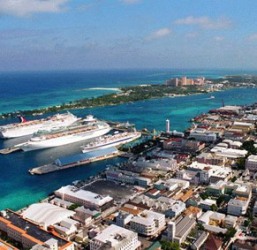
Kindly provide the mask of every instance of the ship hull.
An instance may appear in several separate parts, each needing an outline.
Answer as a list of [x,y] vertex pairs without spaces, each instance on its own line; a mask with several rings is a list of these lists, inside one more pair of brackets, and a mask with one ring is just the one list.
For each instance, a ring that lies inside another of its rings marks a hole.
[[137,133],[139,134],[132,136],[118,140],[107,143],[100,145],[89,147],[88,148],[86,147],[83,148],[82,151],[84,153],[90,152],[95,150],[107,148],[112,147],[119,146],[130,142],[139,138],[140,136],[141,138],[141,133]]
[[77,117],[69,113],[70,114],[57,115],[51,118],[38,120],[16,124],[5,125],[0,127],[0,138],[4,139],[8,139],[20,137],[34,134],[35,133],[40,130],[49,130],[54,127],[69,126],[79,120]]
[[74,135],[69,135],[62,137],[45,140],[37,141],[30,141],[19,146],[24,151],[30,151],[48,148],[56,147],[65,145],[81,141],[86,140],[100,136],[101,136],[107,133],[112,129],[108,126],[94,131],[90,131]]

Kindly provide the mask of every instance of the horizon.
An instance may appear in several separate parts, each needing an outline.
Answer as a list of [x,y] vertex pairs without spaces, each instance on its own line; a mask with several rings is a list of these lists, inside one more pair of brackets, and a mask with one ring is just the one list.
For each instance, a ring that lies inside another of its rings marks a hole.
[[201,0],[192,1],[186,0],[175,2],[164,0],[157,3],[153,0],[76,0],[24,0],[10,1],[0,0],[1,25],[0,30],[0,71],[43,71],[84,70],[139,69],[143,68],[154,69],[172,68],[177,69],[185,68],[218,69],[247,69],[251,70],[257,66],[257,30],[254,25],[257,21],[255,13],[257,3],[250,0],[241,1],[235,0],[208,2]]

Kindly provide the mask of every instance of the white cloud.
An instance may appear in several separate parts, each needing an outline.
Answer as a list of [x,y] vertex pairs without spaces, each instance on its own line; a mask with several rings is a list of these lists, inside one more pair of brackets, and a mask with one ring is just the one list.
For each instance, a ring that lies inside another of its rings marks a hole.
[[220,18],[216,20],[212,20],[208,17],[204,16],[202,17],[198,17],[188,16],[188,17],[176,20],[175,23],[181,25],[197,25],[205,29],[221,29],[230,27],[232,23],[229,19],[225,18]]
[[218,42],[225,40],[223,39],[225,38],[221,36],[218,36],[214,37],[214,40]]
[[257,33],[255,33],[251,35],[248,37],[248,40],[253,41],[257,40]]
[[171,34],[171,30],[168,28],[162,28],[160,29],[155,31],[150,34],[146,39],[147,40],[154,40],[162,38],[167,36]]
[[54,13],[55,12],[59,12],[63,10],[65,4],[70,0],[0,0],[0,13],[18,16],[26,16],[35,13],[50,12]]

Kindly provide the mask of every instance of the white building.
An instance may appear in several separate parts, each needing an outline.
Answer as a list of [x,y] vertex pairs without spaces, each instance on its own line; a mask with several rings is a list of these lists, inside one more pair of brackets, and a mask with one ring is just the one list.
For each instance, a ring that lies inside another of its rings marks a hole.
[[196,129],[190,132],[189,138],[193,138],[198,141],[209,142],[215,142],[217,140],[217,136],[216,133],[211,132],[205,129],[196,128]]
[[141,243],[138,239],[137,233],[131,231],[115,225],[110,225],[99,234],[90,241],[90,250],[108,249],[117,250],[135,250],[140,248],[141,244]]
[[246,214],[249,203],[249,199],[248,199],[244,197],[236,197],[235,199],[231,199],[228,203],[227,209],[227,213],[233,215],[238,216]]
[[32,221],[46,229],[48,226],[53,225],[62,221],[63,220],[75,215],[75,212],[67,209],[63,208],[47,203],[36,203],[38,204],[33,204],[28,207],[22,214],[23,217],[28,219]]
[[251,155],[247,158],[245,167],[248,169],[250,170],[248,171],[256,172],[257,170],[257,155]]
[[184,189],[189,188],[190,184],[189,181],[182,180],[173,178],[166,180],[159,180],[155,183],[154,184],[155,188],[156,188],[160,190],[166,189],[164,190],[172,191],[176,189],[177,188]]
[[113,202],[113,198],[109,196],[102,196],[98,194],[88,191],[76,188],[76,187],[69,185],[67,185],[55,191],[55,195],[59,197],[64,200],[79,204],[91,209],[103,210],[111,206]]
[[211,152],[216,154],[218,156],[227,157],[225,158],[232,159],[241,158],[246,156],[248,152],[249,151],[244,150],[228,148],[225,148],[216,146],[211,149]]
[[140,234],[147,236],[151,236],[158,235],[160,231],[162,231],[164,229],[165,225],[165,216],[166,215],[155,212],[147,210],[144,210],[142,213],[132,218],[130,222],[130,228]]

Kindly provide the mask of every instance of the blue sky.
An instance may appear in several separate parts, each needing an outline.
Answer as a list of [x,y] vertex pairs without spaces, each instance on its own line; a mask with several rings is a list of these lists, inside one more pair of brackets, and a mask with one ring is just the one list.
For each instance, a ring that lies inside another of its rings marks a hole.
[[251,0],[0,0],[0,70],[44,70],[89,69],[136,68],[216,68],[257,69],[257,1]]

